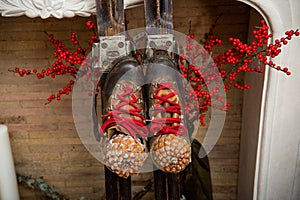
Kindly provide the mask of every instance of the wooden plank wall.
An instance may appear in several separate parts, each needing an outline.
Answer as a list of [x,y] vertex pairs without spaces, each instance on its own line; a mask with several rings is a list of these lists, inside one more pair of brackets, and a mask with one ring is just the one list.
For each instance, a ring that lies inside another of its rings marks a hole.
[[[0,17],[0,123],[8,125],[16,168],[17,172],[36,177],[43,176],[48,183],[55,186],[70,199],[78,199],[82,196],[92,199],[101,199],[104,194],[104,177],[102,164],[90,155],[81,143],[75,129],[72,114],[71,96],[65,97],[59,102],[55,102],[45,106],[46,98],[65,84],[68,79],[62,78],[38,80],[33,77],[20,77],[7,71],[16,67],[35,67],[39,69],[49,66],[54,60],[52,56],[54,49],[43,32],[53,33],[57,39],[63,40],[68,46],[72,46],[69,40],[72,31],[78,32],[79,41],[88,41],[91,34],[85,26],[85,22],[90,19],[95,20],[95,17],[85,18],[77,17],[69,19],[48,19],[44,20],[37,18],[32,19],[24,17],[8,18]],[[192,31],[199,40],[207,30],[216,15],[222,13],[218,34],[223,39],[233,36],[239,37],[245,41],[247,37],[249,8],[234,1],[210,0],[173,0],[174,10],[174,22],[175,30],[187,34],[189,29],[188,23],[191,19]],[[212,177],[214,199],[236,199],[241,119],[242,92],[236,91],[230,91],[227,98],[233,105],[227,116],[225,126],[221,136],[215,148],[209,155]],[[128,10],[126,16],[129,21],[128,28],[144,27],[143,8],[139,7]],[[138,175],[133,177],[133,192],[140,191],[151,177],[151,173]],[[19,187],[21,199],[41,199],[38,193]],[[153,190],[143,199],[153,199]],[[82,46],[89,48],[88,42],[81,42]],[[205,132],[205,127],[200,129],[200,135]]]

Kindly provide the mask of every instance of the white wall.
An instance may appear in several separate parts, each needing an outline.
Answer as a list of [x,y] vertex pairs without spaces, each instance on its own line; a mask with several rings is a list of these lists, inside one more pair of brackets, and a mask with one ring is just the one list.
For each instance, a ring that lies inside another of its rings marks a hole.
[[[279,57],[274,60],[283,66],[289,66],[293,75],[289,77],[270,69],[265,76],[264,89],[261,110],[261,120],[260,120],[256,169],[253,199],[300,199],[299,175],[300,167],[299,151],[300,131],[300,120],[298,116],[300,112],[300,54],[298,53],[300,45],[300,38],[296,38],[288,46],[284,48],[284,53]],[[273,31],[274,39],[284,35],[285,30],[299,28],[300,26],[300,0],[240,0],[255,8],[267,19]]]

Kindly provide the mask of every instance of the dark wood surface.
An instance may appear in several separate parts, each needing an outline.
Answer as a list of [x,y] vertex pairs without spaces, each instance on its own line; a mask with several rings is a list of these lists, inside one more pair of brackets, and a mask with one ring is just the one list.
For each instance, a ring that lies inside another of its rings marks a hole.
[[105,169],[105,182],[106,196],[106,200],[118,200],[120,195],[118,193],[118,176],[114,173],[110,171],[106,166]]
[[119,177],[119,184],[121,200],[130,200],[131,198],[131,177],[128,177],[127,179]]
[[167,186],[166,177],[167,179],[166,173],[165,173],[160,170],[158,170],[153,172],[154,174],[154,181],[155,195],[155,199],[160,200],[167,200]]
[[124,9],[124,4],[123,0],[96,0],[96,8],[97,18],[98,32],[99,36],[111,36],[125,31]]
[[[144,2],[145,12],[146,26],[148,34],[159,34],[166,33],[169,31],[164,31],[164,29],[173,30],[173,21],[172,4],[172,0],[145,0]],[[161,32],[152,31],[151,28],[160,28]]]
[[171,200],[180,200],[181,195],[180,180],[180,173],[176,174],[167,174],[168,190],[168,199]]

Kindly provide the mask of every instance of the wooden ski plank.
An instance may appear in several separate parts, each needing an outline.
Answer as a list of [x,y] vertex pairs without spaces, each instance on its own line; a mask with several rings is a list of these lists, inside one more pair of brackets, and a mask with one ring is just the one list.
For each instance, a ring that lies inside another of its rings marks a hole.
[[[96,9],[97,19],[98,33],[99,37],[104,36],[112,36],[120,33],[125,31],[124,8],[124,4],[123,0],[96,0]],[[105,177],[106,199],[109,200],[131,200],[131,179],[130,177],[126,179],[120,177],[116,174],[112,172],[105,166]],[[106,76],[104,75],[101,80],[103,83]]]
[[[172,33],[173,27],[172,1],[173,0],[144,0],[145,11],[146,27],[147,33],[150,35],[160,35]],[[179,200],[182,194],[181,187],[180,188],[181,183],[180,178],[182,173],[174,174],[168,174],[159,170],[154,172],[155,194],[155,198],[157,199]],[[152,29],[156,27],[158,29]]]
[[170,0],[146,0],[144,1],[145,11],[146,27],[148,31],[148,34],[160,34],[151,32],[151,28],[157,28],[173,30],[173,22],[172,5],[172,1]]
[[124,9],[124,4],[123,0],[96,0],[96,7],[97,13],[96,11],[97,16],[98,34],[100,36],[111,36],[125,31]]

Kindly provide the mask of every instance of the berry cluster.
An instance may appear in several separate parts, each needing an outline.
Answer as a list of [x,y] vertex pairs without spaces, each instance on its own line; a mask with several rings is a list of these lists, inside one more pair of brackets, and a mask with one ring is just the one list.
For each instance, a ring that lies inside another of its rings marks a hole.
[[[54,38],[53,34],[49,34],[45,32],[49,39],[51,43],[55,48],[53,55],[56,59],[52,64],[52,66],[39,71],[36,69],[30,70],[32,69],[21,69],[17,67],[12,71],[19,74],[22,78],[25,75],[36,75],[37,78],[40,79],[47,77],[54,78],[59,75],[70,75],[71,78],[65,87],[61,88],[56,94],[51,94],[48,98],[47,104],[54,100],[60,100],[62,95],[69,95],[72,90],[72,86],[74,85],[74,80],[78,74],[79,68],[84,65],[91,66],[91,63],[86,61],[87,58],[86,53],[86,49],[82,48],[80,45],[75,32],[72,32],[70,39],[75,48],[74,51],[69,50],[64,43]],[[89,20],[86,24],[90,30],[94,28],[94,23]],[[90,44],[94,43],[99,36],[93,35],[90,40]],[[86,69],[86,76],[90,78],[90,69]]]
[[[277,57],[282,52],[281,48],[285,45],[295,36],[299,36],[299,30],[290,30],[285,32],[285,36],[274,41],[274,43],[268,44],[273,35],[269,33],[269,28],[263,19],[260,22],[260,27],[253,31],[254,41],[250,44],[246,44],[237,38],[228,38],[231,45],[224,53],[215,56],[211,59],[212,52],[214,48],[222,45],[222,41],[214,36],[217,20],[221,17],[218,16],[209,30],[204,36],[203,47],[194,41],[194,35],[190,34],[186,37],[186,43],[185,47],[180,46],[179,63],[180,71],[182,76],[189,81],[191,87],[186,89],[185,102],[187,102],[185,106],[186,112],[193,122],[195,118],[200,119],[201,125],[205,127],[205,113],[211,108],[227,111],[230,105],[222,95],[222,91],[229,90],[233,87],[242,90],[251,88],[248,84],[240,84],[238,78],[238,74],[246,72],[255,72],[262,73],[265,71],[259,66],[252,67],[253,60],[257,59],[259,63],[270,67],[290,75],[291,73],[287,67],[281,67],[269,59]],[[39,71],[36,69],[25,69],[15,68],[14,72],[18,73],[22,77],[25,75],[35,75],[39,80],[47,76],[54,78],[59,75],[70,75],[71,79],[66,86],[61,89],[55,94],[50,95],[48,99],[48,103],[54,100],[60,100],[62,95],[67,95],[71,92],[75,77],[85,76],[85,80],[92,80],[99,75],[100,72],[91,68],[91,63],[95,61],[86,56],[86,49],[81,48],[75,32],[71,33],[71,42],[75,47],[75,51],[70,51],[63,43],[58,40],[54,39],[53,35],[47,34],[51,42],[56,48],[53,54],[56,59],[52,66]],[[95,30],[95,23],[89,20],[85,25],[94,32],[89,41],[90,46],[99,40]],[[137,51],[136,56],[143,63],[144,55]],[[95,93],[99,92],[100,82],[98,82]],[[194,110],[197,106],[201,110]],[[220,87],[224,83],[224,88]]]
[[95,25],[95,23],[91,21],[87,21],[86,24],[86,25],[89,29],[90,30],[94,29]]
[[[186,38],[186,43],[185,48],[181,47],[180,46],[179,64],[182,77],[186,78],[189,82],[191,87],[190,91],[186,91],[186,102],[189,102],[185,105],[187,116],[193,117],[187,121],[193,122],[194,120],[194,113],[200,112],[200,115],[198,117],[202,126],[206,126],[204,120],[206,115],[205,114],[209,109],[211,107],[218,109],[227,110],[229,105],[225,100],[220,94],[220,84],[222,81],[218,70],[213,62],[211,62],[210,55],[205,48],[203,48],[193,40],[194,36],[189,34]],[[211,42],[207,42],[206,45],[216,45],[216,43]],[[198,102],[198,105],[194,105],[190,103],[191,102]],[[199,108],[199,110],[195,111],[195,107]],[[213,101],[217,100],[218,102]]]
[[[263,19],[260,22],[260,27],[252,32],[255,40],[250,44],[246,44],[237,38],[229,38],[229,41],[232,47],[228,49],[222,54],[214,56],[213,61],[215,62],[209,62],[209,59],[214,47],[222,45],[222,41],[214,37],[214,30],[216,26],[217,19],[210,29],[208,33],[205,34],[205,39],[203,43],[203,48],[194,42],[193,43],[194,36],[190,34],[186,37],[186,49],[180,48],[180,54],[179,59],[182,76],[188,80],[191,84],[193,91],[198,99],[200,108],[200,121],[203,126],[204,122],[204,113],[208,111],[208,106],[227,111],[230,106],[220,94],[220,90],[228,90],[234,87],[241,90],[250,89],[249,84],[240,84],[237,75],[243,72],[255,72],[262,73],[265,71],[259,66],[252,67],[251,63],[256,59],[262,64],[283,72],[290,76],[291,73],[287,67],[280,67],[268,58],[274,58],[280,54],[282,46],[286,45],[295,36],[299,36],[299,30],[294,30],[286,31],[286,36],[276,40],[274,44],[268,44],[269,40],[273,35],[269,33],[269,28]],[[221,88],[219,85],[220,81],[223,81],[225,88]],[[198,65],[200,57],[205,65]],[[193,106],[188,104],[187,103],[186,107]],[[192,109],[187,108],[189,113]],[[189,95],[192,91],[188,91]]]
[[225,89],[229,89],[231,85],[241,90],[250,88],[250,86],[246,84],[242,85],[239,84],[236,77],[238,73],[243,72],[257,72],[262,73],[265,71],[260,66],[252,67],[251,68],[249,64],[253,62],[253,60],[258,59],[260,64],[262,64],[283,72],[290,76],[291,73],[287,67],[282,67],[277,65],[272,61],[268,58],[274,58],[278,56],[281,52],[282,46],[287,44],[289,39],[290,41],[293,36],[299,36],[299,30],[294,31],[292,30],[286,32],[287,37],[283,37],[279,40],[277,39],[274,44],[267,45],[269,39],[273,37],[273,35],[269,33],[269,28],[263,19],[260,22],[260,28],[252,32],[254,37],[254,41],[249,45],[242,42],[236,38],[229,38],[230,43],[231,41],[232,48],[228,49],[224,54],[219,55],[214,58],[215,63],[219,66],[220,70],[224,66],[229,65],[230,71],[227,69],[228,73],[224,74],[224,79],[225,81],[229,80],[229,84],[227,84]]
[[98,42],[98,37],[95,30],[95,23],[91,21],[87,21],[86,23],[86,27],[87,26],[89,30],[92,30],[94,34],[92,35],[90,41],[89,39],[89,44],[92,45],[94,43]]
[[209,53],[213,52],[213,47],[216,46],[216,47],[221,45],[222,43],[223,42],[219,39],[214,37],[214,32],[217,26],[217,23],[221,16],[222,15],[218,15],[211,26],[208,33],[205,33],[204,37],[203,46],[205,50]]

